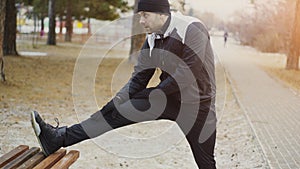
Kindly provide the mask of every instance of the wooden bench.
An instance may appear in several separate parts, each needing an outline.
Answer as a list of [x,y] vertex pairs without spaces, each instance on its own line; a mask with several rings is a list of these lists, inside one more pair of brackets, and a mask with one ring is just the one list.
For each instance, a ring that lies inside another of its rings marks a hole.
[[25,145],[19,145],[19,146],[7,153],[0,157],[0,169],[51,169],[66,169],[74,163],[79,157],[79,151],[73,150],[71,150],[67,153],[66,149],[61,149],[52,154],[47,157],[42,153],[38,147],[33,147],[29,149],[29,146]]

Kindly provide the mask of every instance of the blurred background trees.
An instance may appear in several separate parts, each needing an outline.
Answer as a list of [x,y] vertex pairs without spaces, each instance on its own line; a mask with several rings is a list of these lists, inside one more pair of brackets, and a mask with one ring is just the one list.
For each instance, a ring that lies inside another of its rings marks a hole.
[[248,45],[253,46],[259,50],[263,52],[284,52],[288,49],[291,30],[294,16],[295,6],[294,0],[286,0],[282,1],[266,0],[265,1],[251,0],[249,4],[248,10],[240,11],[236,12],[234,17],[231,21],[227,23],[226,27],[232,32],[242,45]]
[[[73,23],[75,19],[80,20],[92,18],[104,20],[112,20],[118,18],[122,12],[124,12],[130,9],[126,1],[120,0],[86,0],[84,1],[76,0],[5,0],[0,0],[0,71],[1,79],[5,82],[4,67],[4,56],[18,56],[17,47],[16,45],[17,33],[22,33],[21,26],[26,19],[34,19],[34,32],[29,32],[35,37],[35,32],[39,32],[41,37],[43,36],[45,27],[44,20],[47,16],[49,19],[49,29],[47,39],[47,45],[56,45],[56,34],[57,18],[59,18],[61,28],[60,33],[62,32],[63,22],[65,23],[64,28],[66,26],[65,41],[71,41],[73,32]],[[40,30],[36,30],[37,23],[41,23]],[[25,10],[25,14],[21,14]]]
[[[65,40],[69,42],[72,40],[73,28],[73,24],[75,20],[83,20],[87,18],[93,18],[101,20],[113,20],[119,17],[120,13],[128,11],[130,8],[126,1],[120,0],[88,0],[84,1],[76,0],[10,0],[11,4],[16,4],[17,10],[11,11],[7,13],[19,13],[22,7],[28,8],[26,14],[28,18],[37,17],[41,22],[41,34],[45,33],[44,32],[44,20],[47,16],[49,19],[49,27],[47,45],[56,45],[56,35],[55,28],[58,21],[60,24],[60,34],[62,34],[62,28],[66,27]],[[12,23],[16,19],[10,19]],[[8,8],[8,5],[5,6]]]
[[[300,10],[299,5],[296,11],[296,2],[299,4],[299,0],[276,0],[278,1],[270,0],[261,1],[255,0],[250,0],[249,5],[247,10],[237,11],[234,16],[230,21],[226,23],[225,27],[232,33],[235,39],[239,41],[243,45],[248,45],[254,47],[260,51],[265,52],[284,53],[289,56],[292,55],[296,55],[292,61],[287,60],[287,69],[298,69],[299,58],[299,54],[300,46],[295,44],[300,44],[298,40],[300,39],[299,34],[300,34],[299,27],[300,26],[299,22]],[[292,62],[295,66],[290,66]],[[298,18],[294,17],[298,15]],[[294,52],[289,52],[292,50]]]
[[[236,11],[231,17],[226,20],[221,20],[213,13],[202,11],[198,11],[192,7],[185,3],[185,0],[170,0],[172,7],[177,9],[186,14],[198,17],[205,23],[212,34],[216,31],[226,31],[230,32],[230,37],[234,37],[240,44],[252,46],[263,52],[276,52],[288,54],[287,69],[296,69],[299,58],[299,48],[298,43],[300,33],[299,28],[299,13],[300,9],[296,10],[296,3],[299,8],[299,0],[248,0],[248,6],[240,11]],[[4,22],[4,31],[1,37],[5,43],[1,43],[3,55],[17,55],[16,44],[16,33],[21,30],[21,26],[16,26],[22,24],[22,19],[17,20],[17,15],[20,15],[22,8],[26,8],[27,12],[25,14],[27,18],[34,18],[40,25],[38,32],[42,36],[45,32],[45,18],[49,17],[50,22],[46,26],[48,30],[49,26],[47,45],[55,45],[56,35],[55,28],[59,23],[59,36],[65,36],[64,41],[72,42],[73,29],[74,21],[77,20],[81,21],[88,20],[88,34],[91,34],[90,22],[90,18],[101,20],[113,20],[119,18],[121,13],[132,9],[126,0],[88,0],[84,1],[76,0],[1,0],[3,4],[1,7],[6,9],[1,11],[0,21]],[[144,39],[144,34],[137,36],[133,36],[131,43],[130,56],[139,49]],[[133,21],[131,30],[133,35],[137,32],[141,32],[139,25],[137,15]],[[134,0],[135,9],[138,1]],[[49,4],[54,4],[52,8],[49,8]],[[63,27],[65,31],[63,34]]]

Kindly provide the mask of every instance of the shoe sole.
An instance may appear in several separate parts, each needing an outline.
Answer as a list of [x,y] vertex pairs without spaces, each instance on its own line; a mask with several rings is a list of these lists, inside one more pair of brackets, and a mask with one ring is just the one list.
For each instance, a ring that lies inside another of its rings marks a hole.
[[36,122],[35,113],[33,110],[31,113],[31,121],[32,127],[36,136],[37,139],[44,155],[47,156],[49,155],[44,149],[39,137],[39,136],[41,132],[41,130],[39,124]]

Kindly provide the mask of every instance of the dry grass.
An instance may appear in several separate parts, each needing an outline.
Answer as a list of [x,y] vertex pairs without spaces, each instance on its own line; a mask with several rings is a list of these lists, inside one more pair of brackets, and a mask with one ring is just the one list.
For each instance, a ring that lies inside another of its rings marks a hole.
[[[19,57],[5,56],[5,64],[6,82],[0,83],[0,109],[3,108],[8,111],[14,110],[21,105],[25,105],[29,109],[40,110],[44,112],[56,112],[56,114],[63,112],[67,114],[74,114],[72,92],[72,84],[75,62],[81,50],[81,46],[69,46],[59,45],[55,46],[39,45],[38,48],[32,48],[31,44],[18,44],[18,51],[47,52],[48,56],[32,56],[34,57],[23,56]],[[102,101],[98,104],[104,104],[111,97],[110,82],[111,75],[122,60],[120,59],[110,58],[112,59],[104,59],[98,69],[99,74],[96,78],[95,88],[100,92],[96,93],[101,97],[97,98]],[[61,108],[65,110],[56,111]]]
[[300,93],[300,71],[294,70],[287,70],[283,68],[269,67],[265,67],[266,71],[271,75],[279,79],[285,84],[295,90],[299,93]]
[[259,63],[266,72],[271,76],[276,79],[280,81],[284,84],[291,88],[299,93],[300,93],[300,70],[287,70],[285,69],[286,63],[286,56],[282,54],[271,54],[261,53],[256,57],[259,57],[260,61]]

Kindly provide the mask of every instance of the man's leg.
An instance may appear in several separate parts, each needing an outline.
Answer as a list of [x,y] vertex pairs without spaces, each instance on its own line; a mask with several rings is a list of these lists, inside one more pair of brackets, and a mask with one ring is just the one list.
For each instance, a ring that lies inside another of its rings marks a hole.
[[215,130],[212,134],[205,142],[201,143],[199,140],[199,136],[198,134],[194,135],[191,133],[188,135],[186,137],[189,143],[194,157],[199,169],[216,169],[215,161],[214,156],[214,152],[216,135],[216,131]]
[[131,124],[135,123],[134,122],[127,119],[123,116],[121,115],[117,109],[115,109],[112,111],[103,113],[101,110],[95,113],[89,118],[81,122],[80,124],[85,132],[89,137],[90,138],[94,138],[103,134],[113,129],[125,126]]
[[211,105],[209,101],[202,103],[199,110],[199,104],[185,104],[173,99],[173,98],[169,96],[166,107],[164,111],[157,119],[166,119],[171,120],[176,122],[186,136],[188,142],[190,146],[195,160],[197,164],[199,169],[216,169],[214,156],[214,152],[216,136],[216,119],[214,109]]
[[81,122],[70,127],[61,127],[57,128],[50,125],[44,122],[37,112],[32,112],[32,124],[42,149],[45,155],[47,156],[53,153],[57,150],[62,147],[66,147],[80,142],[87,139],[97,137],[110,130],[128,125],[139,122],[150,120],[154,120],[156,116],[149,113],[146,115],[141,113],[149,109],[150,105],[148,99],[133,99],[130,101],[128,101],[122,104],[117,108],[111,111],[107,112],[98,111],[89,118]]
[[[151,105],[148,99],[132,99],[118,106],[112,111],[107,113],[103,113],[99,111],[94,114],[86,120],[80,123],[84,130],[90,138],[93,138],[103,134],[104,133],[113,129],[114,129],[139,122],[154,120],[158,118],[162,113],[158,113],[164,110],[160,110],[159,106],[151,106]],[[159,101],[154,101],[154,105],[157,105]]]
[[[179,126],[185,135],[190,146],[195,160],[197,164],[199,169],[214,169],[216,168],[215,164],[214,153],[216,134],[216,119],[214,109],[211,109],[210,103],[202,103],[199,110],[195,114],[194,110],[193,105],[186,104],[182,104],[181,106],[185,113],[180,114],[175,121]],[[199,109],[199,104],[198,107]]]

